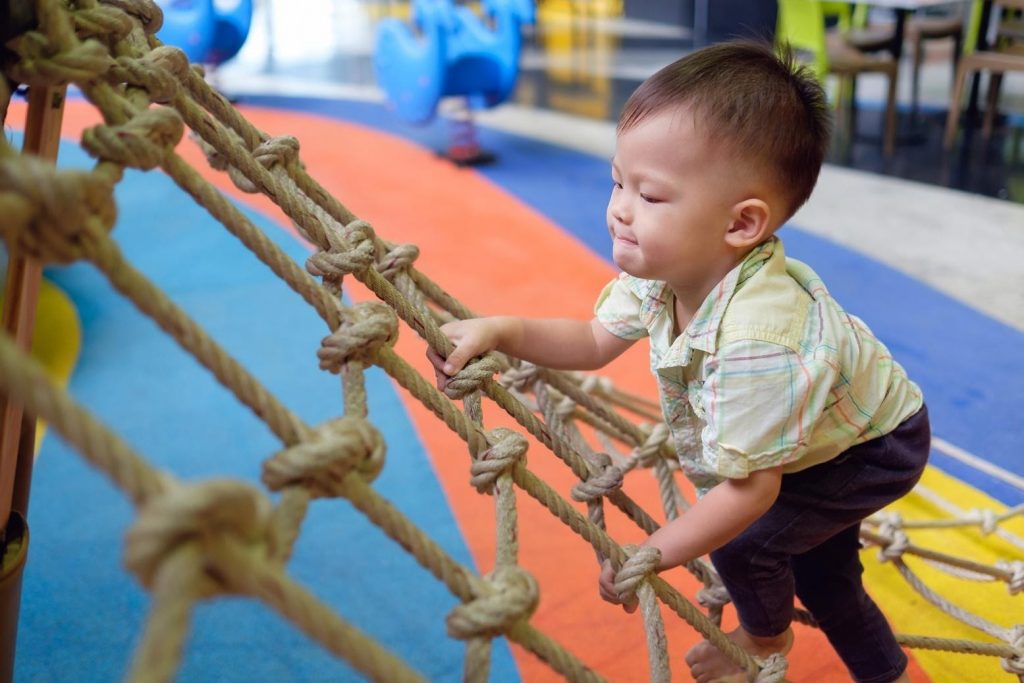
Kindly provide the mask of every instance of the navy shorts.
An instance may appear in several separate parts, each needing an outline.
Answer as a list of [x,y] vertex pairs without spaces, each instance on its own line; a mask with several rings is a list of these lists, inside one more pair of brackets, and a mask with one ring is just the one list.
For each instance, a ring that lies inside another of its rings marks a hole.
[[888,622],[862,586],[862,567],[859,557],[859,529],[861,520],[908,493],[920,478],[930,453],[930,430],[927,409],[923,408],[888,434],[850,448],[832,460],[782,477],[780,494],[771,509],[735,538],[710,556],[732,598],[742,627],[753,636],[768,637],[785,632],[792,620],[795,594],[813,615],[857,682],[882,683],[898,678],[906,668],[908,658],[897,643]]

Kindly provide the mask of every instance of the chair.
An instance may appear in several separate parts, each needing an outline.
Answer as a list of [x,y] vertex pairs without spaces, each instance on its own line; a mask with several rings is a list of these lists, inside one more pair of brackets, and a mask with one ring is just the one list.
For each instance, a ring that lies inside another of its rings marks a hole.
[[1020,43],[1024,35],[1020,21],[1015,19],[1002,20],[1005,10],[1024,10],[1024,0],[992,0],[992,8],[998,18],[995,45],[992,49],[980,50],[962,57],[958,66],[946,124],[944,146],[947,150],[952,148],[959,122],[962,96],[968,76],[983,71],[991,72],[986,100],[986,109],[981,138],[986,141],[990,138],[998,103],[999,93],[1003,74],[1008,71],[1024,71],[1024,44]]
[[888,85],[883,142],[884,155],[891,156],[895,146],[897,62],[889,55],[871,56],[851,46],[837,33],[826,33],[824,13],[821,2],[817,0],[779,0],[779,16],[777,38],[781,41],[787,42],[800,54],[806,57],[811,67],[822,82],[827,74],[833,74],[839,78],[841,86],[840,92],[851,86],[857,76],[864,73],[880,73],[888,76]]
[[983,3],[979,0],[975,0],[944,14],[924,15],[914,15],[907,20],[905,40],[912,53],[912,111],[917,112],[920,94],[920,71],[924,56],[924,46],[927,41],[949,39],[953,41],[951,58],[954,81],[961,56],[972,51],[976,43]]
[[[920,71],[924,56],[924,42],[946,39],[952,39],[952,80],[955,76],[960,56],[965,52],[972,50],[976,40],[983,2],[975,0],[939,14],[916,13],[907,19],[903,41],[912,55],[911,111],[916,114],[920,97]],[[868,24],[868,5],[864,3],[855,4],[824,2],[827,14],[831,10],[840,17],[838,25],[847,43],[861,51],[871,53],[891,49],[895,37],[893,27]],[[845,14],[841,8],[845,4]]]

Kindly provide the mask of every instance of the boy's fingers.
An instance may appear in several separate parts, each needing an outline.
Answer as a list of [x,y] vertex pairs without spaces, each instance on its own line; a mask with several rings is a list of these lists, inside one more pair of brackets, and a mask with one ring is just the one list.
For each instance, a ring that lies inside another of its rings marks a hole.
[[445,360],[432,347],[428,347],[426,353],[427,357],[435,369],[439,370],[443,367]]
[[626,613],[633,613],[637,610],[638,606],[638,600],[634,600],[623,604],[623,608]]
[[443,392],[446,388],[449,377],[445,373],[439,369],[435,368],[434,371],[435,377],[435,381],[437,389]]
[[443,363],[442,371],[449,376],[456,374],[464,367],[469,358],[462,347],[456,347]]
[[447,383],[448,377],[441,369],[445,361],[439,354],[431,348],[428,348],[426,354],[427,358],[432,364],[435,376],[435,383],[439,391],[444,391],[445,387]]

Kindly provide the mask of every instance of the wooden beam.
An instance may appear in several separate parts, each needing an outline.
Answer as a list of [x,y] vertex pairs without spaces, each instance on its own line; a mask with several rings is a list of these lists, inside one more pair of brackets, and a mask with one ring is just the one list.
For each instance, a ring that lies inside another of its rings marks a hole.
[[[2,321],[4,331],[14,338],[19,347],[29,353],[31,348],[42,269],[42,265],[11,250],[8,266]],[[29,462],[28,471],[18,475],[18,453],[34,453],[35,419],[24,419],[22,407],[0,397],[0,525],[5,525],[10,514],[16,476],[30,476],[32,467]],[[66,86],[30,87],[29,102],[22,153],[35,155],[54,161],[57,157],[63,113]]]

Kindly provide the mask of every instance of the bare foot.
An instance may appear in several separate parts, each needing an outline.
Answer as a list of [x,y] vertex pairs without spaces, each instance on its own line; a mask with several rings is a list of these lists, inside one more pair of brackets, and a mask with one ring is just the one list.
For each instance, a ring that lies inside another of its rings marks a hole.
[[[746,679],[745,671],[708,641],[703,641],[690,649],[685,658],[696,683],[744,683]],[[763,659],[777,652],[787,654],[793,645],[794,635],[791,628],[776,637],[760,638],[749,635],[741,627],[725,635],[749,654]]]

